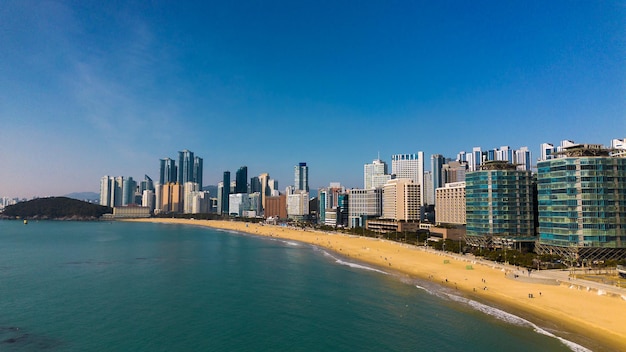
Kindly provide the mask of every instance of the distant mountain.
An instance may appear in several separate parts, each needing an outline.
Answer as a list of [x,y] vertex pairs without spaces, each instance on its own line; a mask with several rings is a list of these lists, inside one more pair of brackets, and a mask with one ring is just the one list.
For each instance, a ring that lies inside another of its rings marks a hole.
[[95,201],[99,201],[100,195],[99,193],[91,192],[76,192],[65,195],[63,196],[65,197],[80,200],[92,202]]
[[113,213],[111,208],[90,203],[65,197],[52,197],[48,198],[40,198],[7,206],[2,213],[3,217],[16,218],[14,217],[33,219],[52,219],[75,220],[96,220],[106,213]]

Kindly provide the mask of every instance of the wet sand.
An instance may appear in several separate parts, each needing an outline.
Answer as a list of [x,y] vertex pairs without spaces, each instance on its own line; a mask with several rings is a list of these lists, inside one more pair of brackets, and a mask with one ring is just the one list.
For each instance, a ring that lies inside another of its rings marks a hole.
[[618,296],[602,295],[595,291],[577,289],[565,284],[558,284],[552,280],[533,279],[538,274],[517,271],[512,267],[504,268],[489,262],[482,264],[471,257],[445,254],[420,247],[385,240],[342,234],[275,226],[229,221],[173,219],[151,218],[130,220],[135,221],[193,225],[238,231],[256,235],[299,241],[326,248],[343,256],[418,278],[436,282],[458,292],[465,297],[485,303],[520,316],[563,338],[573,341],[593,350],[626,350],[626,295]]

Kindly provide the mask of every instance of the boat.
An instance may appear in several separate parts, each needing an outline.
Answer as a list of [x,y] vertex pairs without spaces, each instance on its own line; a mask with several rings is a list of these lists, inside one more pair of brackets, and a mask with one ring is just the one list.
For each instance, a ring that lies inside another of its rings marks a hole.
[[25,218],[23,222],[25,225],[28,224],[28,220],[26,219]]
[[626,278],[626,266],[621,265],[617,265],[617,269],[618,275],[622,278]]

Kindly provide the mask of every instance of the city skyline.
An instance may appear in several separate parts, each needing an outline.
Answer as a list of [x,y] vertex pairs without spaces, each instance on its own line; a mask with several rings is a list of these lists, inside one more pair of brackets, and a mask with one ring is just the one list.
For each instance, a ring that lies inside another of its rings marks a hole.
[[472,148],[529,147],[535,165],[543,142],[557,145],[561,140],[608,145],[613,138],[623,138],[626,127],[626,68],[625,7],[617,2],[589,3],[551,2],[460,4],[456,3],[366,4],[341,3],[326,4],[277,2],[260,4],[187,4],[183,5],[81,4],[24,1],[6,3],[0,15],[3,30],[11,35],[1,36],[0,72],[5,79],[0,85],[0,141],[0,196],[14,197],[51,196],[84,191],[97,192],[102,175],[150,176],[159,179],[158,158],[186,148],[203,157],[204,184],[216,186],[227,169],[234,173],[242,165],[247,165],[250,176],[268,173],[286,187],[293,178],[293,165],[306,160],[311,190],[337,181],[349,188],[363,186],[363,166],[380,156],[389,164],[391,154],[424,152],[426,169],[433,153],[454,159],[460,151],[472,152]]

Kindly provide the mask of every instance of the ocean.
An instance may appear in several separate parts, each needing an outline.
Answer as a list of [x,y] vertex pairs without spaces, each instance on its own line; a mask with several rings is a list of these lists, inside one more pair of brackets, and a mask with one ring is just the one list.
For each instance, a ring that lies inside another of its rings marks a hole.
[[457,296],[432,283],[403,278],[373,267],[354,262],[310,245],[192,226],[144,223],[31,221],[25,226],[21,221],[0,221],[0,351],[410,351],[586,351],[582,347],[554,337],[523,319]]

